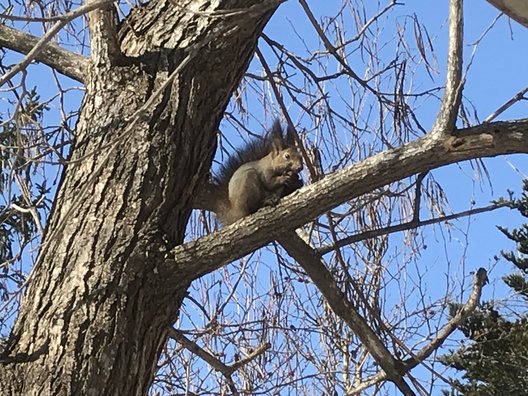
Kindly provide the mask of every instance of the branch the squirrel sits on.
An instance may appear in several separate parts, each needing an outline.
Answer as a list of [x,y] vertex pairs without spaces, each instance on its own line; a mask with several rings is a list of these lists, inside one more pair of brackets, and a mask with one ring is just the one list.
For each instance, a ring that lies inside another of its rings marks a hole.
[[261,139],[251,141],[231,156],[221,167],[219,172],[207,181],[203,187],[195,204],[195,208],[208,210],[214,212],[221,223],[227,225],[255,212],[262,207],[276,205],[281,198],[302,187],[303,183],[299,174],[303,167],[303,158],[295,146],[294,131],[288,128],[285,135],[277,119],[268,133]]

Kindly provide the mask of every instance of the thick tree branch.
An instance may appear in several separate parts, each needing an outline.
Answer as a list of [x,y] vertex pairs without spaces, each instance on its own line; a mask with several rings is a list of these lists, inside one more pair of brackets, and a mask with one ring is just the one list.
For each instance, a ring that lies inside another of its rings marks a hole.
[[95,0],[78,8],[64,15],[63,19],[58,22],[49,30],[38,41],[27,54],[22,61],[14,66],[0,78],[0,87],[11,78],[19,72],[25,69],[33,60],[37,59],[44,49],[49,45],[49,41],[63,28],[72,20],[91,11],[112,3],[114,0]]
[[270,242],[286,230],[299,227],[336,206],[346,201],[393,182],[415,174],[457,162],[476,158],[489,157],[511,153],[528,153],[528,119],[514,121],[490,123],[459,130],[454,136],[449,134],[437,137],[429,135],[395,149],[385,151],[328,176],[318,182],[308,186],[285,198],[275,208],[265,208],[216,233],[177,247],[167,257],[168,268],[175,263],[182,268],[192,268],[191,272],[197,278]]
[[376,361],[383,369],[389,378],[404,395],[415,395],[402,376],[402,364],[395,359],[354,306],[346,297],[339,288],[332,275],[321,261],[316,252],[293,231],[280,236],[278,240],[288,253],[298,262],[321,292],[336,315],[342,318],[350,327]]
[[[78,54],[66,50],[55,43],[47,42],[34,59],[47,65],[60,73],[80,82],[84,82],[85,75],[88,62],[87,58]],[[20,31],[4,25],[0,25],[0,47],[9,49],[24,54],[28,54],[39,42],[40,38]]]
[[463,47],[463,0],[451,0],[449,11],[449,43],[447,65],[447,72],[445,90],[441,106],[431,133],[434,135],[444,134],[454,130],[462,95],[463,82],[462,77]]

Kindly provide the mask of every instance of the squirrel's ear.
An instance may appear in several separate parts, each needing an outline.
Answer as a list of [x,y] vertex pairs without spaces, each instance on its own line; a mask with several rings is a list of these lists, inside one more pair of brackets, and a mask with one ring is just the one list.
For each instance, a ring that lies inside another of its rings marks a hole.
[[295,145],[296,141],[295,140],[295,130],[288,125],[286,134],[285,138],[285,142],[288,147],[296,146]]
[[275,120],[272,127],[270,131],[270,137],[271,143],[272,153],[276,154],[280,151],[284,149],[285,147],[282,131],[279,120]]

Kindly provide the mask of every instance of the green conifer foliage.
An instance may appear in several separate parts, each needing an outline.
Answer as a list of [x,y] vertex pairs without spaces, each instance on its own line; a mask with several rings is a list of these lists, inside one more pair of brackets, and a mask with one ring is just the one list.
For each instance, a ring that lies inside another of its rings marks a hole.
[[[443,392],[450,395],[493,396],[497,395],[508,396],[528,395],[528,277],[528,222],[521,227],[510,231],[502,226],[497,228],[517,244],[517,252],[502,252],[502,256],[519,270],[514,273],[507,275],[503,279],[517,297],[515,304],[499,309],[494,301],[484,303],[460,328],[467,340],[466,344],[456,351],[452,351],[441,358],[442,363],[460,371],[461,379],[453,380],[454,389],[449,393]],[[524,181],[522,198],[513,201],[513,205],[524,217],[528,217],[528,181]],[[452,304],[451,314],[455,313],[459,306]]]

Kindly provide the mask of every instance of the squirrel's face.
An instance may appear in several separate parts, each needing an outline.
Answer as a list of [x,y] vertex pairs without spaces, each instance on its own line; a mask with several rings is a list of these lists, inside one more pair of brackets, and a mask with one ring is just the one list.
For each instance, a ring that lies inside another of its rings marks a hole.
[[292,148],[289,148],[282,150],[277,158],[280,162],[280,167],[285,171],[291,171],[295,173],[299,173],[303,168],[303,164],[302,157],[296,149]]

